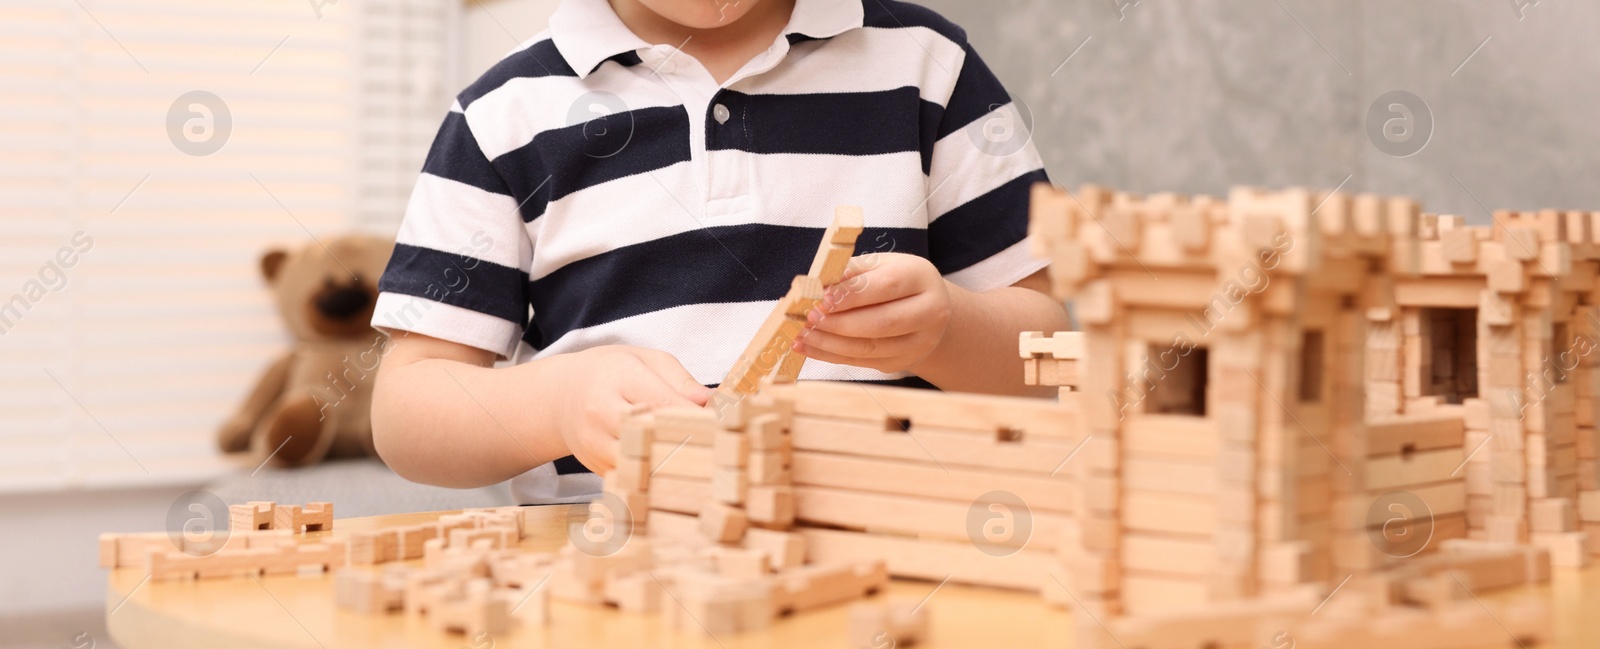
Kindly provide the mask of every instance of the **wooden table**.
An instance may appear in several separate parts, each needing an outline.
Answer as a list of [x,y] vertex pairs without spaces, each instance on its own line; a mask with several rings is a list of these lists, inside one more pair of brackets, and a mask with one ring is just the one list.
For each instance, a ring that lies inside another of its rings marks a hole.
[[[551,623],[544,627],[523,626],[495,638],[473,638],[434,631],[422,621],[398,613],[373,617],[335,608],[331,575],[165,582],[148,582],[138,567],[113,570],[108,578],[107,627],[114,640],[126,649],[305,648],[391,647],[395,648],[586,647],[636,646],[735,649],[742,647],[785,648],[844,647],[849,605],[802,613],[778,620],[765,632],[710,638],[666,629],[659,617],[551,601]],[[960,586],[896,580],[889,589],[889,596],[928,601],[932,637],[918,647],[1069,647],[1075,623],[1095,624],[1094,620],[1045,605],[1037,595]],[[1557,569],[1551,583],[1524,590],[1552,598],[1557,642],[1551,646],[1566,649],[1600,648],[1600,625],[1587,620],[1600,610],[1600,568],[1577,571]],[[551,551],[565,544],[565,523],[582,505],[541,507],[531,514],[525,549]],[[338,520],[332,535],[428,522],[449,511]],[[1514,593],[1504,592],[1483,596],[1488,601],[1503,599]]]

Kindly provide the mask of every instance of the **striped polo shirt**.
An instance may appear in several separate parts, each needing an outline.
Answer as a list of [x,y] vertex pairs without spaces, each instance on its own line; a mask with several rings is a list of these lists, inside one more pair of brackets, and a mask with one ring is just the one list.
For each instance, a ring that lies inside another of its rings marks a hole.
[[[721,85],[698,62],[672,45],[651,45],[631,33],[604,0],[563,0],[548,29],[511,53],[458,96],[437,135],[409,204],[391,262],[381,280],[375,327],[415,332],[494,352],[518,362],[605,345],[633,345],[671,352],[702,384],[718,384],[796,274],[804,274],[837,205],[861,205],[866,221],[856,252],[907,252],[929,259],[948,281],[976,292],[1009,286],[1045,266],[1027,253],[1026,236],[1029,186],[1046,178],[1020,112],[956,26],[924,7],[890,0],[798,0],[782,36]],[[801,379],[911,382],[915,377],[811,361]]]

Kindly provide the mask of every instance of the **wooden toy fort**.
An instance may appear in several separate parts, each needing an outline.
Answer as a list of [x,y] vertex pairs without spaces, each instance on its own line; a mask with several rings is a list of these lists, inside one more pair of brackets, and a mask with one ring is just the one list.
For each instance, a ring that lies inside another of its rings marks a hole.
[[[1036,254],[1048,258],[1055,294],[1071,303],[1081,331],[1023,333],[1018,344],[1026,384],[1059,387],[1057,401],[793,380],[805,360],[786,351],[822,290],[839,282],[861,227],[860,211],[842,207],[807,274],[796,279],[707,408],[633,413],[624,424],[617,467],[560,554],[523,552],[517,509],[468,512],[409,529],[358,533],[322,547],[344,548],[343,560],[317,560],[319,570],[352,564],[337,576],[340,605],[377,614],[391,609],[436,616],[440,628],[471,632],[548,622],[548,598],[661,614],[670,627],[716,635],[761,628],[780,616],[875,593],[893,576],[1035,592],[1075,614],[1076,647],[1212,648],[1393,646],[1420,649],[1536,646],[1550,639],[1549,605],[1533,595],[1484,603],[1479,594],[1548,579],[1552,566],[1579,567],[1600,550],[1594,339],[1600,334],[1600,212],[1496,213],[1493,227],[1468,227],[1458,218],[1422,214],[1412,200],[1304,191],[1235,190],[1225,199],[1126,195],[1091,187],[1074,194],[1043,185],[1034,192],[1031,237]],[[927,608],[894,604],[853,610],[850,634],[854,645],[910,644],[927,635]],[[143,540],[110,538],[110,566],[147,561],[167,577],[206,577],[205,559],[191,557],[174,573]],[[271,530],[239,533],[253,546],[216,553],[276,552]],[[417,558],[425,563],[377,573],[363,566]]]

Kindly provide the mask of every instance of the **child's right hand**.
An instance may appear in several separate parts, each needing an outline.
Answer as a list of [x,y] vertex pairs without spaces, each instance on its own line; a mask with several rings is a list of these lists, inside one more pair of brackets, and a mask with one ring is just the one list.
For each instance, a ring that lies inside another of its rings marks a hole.
[[620,426],[629,413],[641,405],[653,409],[670,406],[704,406],[712,391],[698,383],[676,358],[669,353],[647,348],[614,345],[591,348],[580,352],[551,357],[562,359],[563,366],[556,375],[565,386],[555,408],[558,428],[570,452],[591,471],[603,475],[615,466]]

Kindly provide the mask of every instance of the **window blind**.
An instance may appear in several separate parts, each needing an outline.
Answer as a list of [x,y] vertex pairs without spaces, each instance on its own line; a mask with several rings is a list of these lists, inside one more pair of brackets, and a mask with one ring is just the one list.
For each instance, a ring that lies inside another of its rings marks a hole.
[[0,490],[50,489],[192,479],[227,467],[213,448],[213,431],[243,398],[267,363],[289,345],[257,270],[261,253],[272,245],[297,246],[350,229],[393,233],[429,143],[461,76],[455,73],[459,5],[433,0],[230,0],[0,0]]

